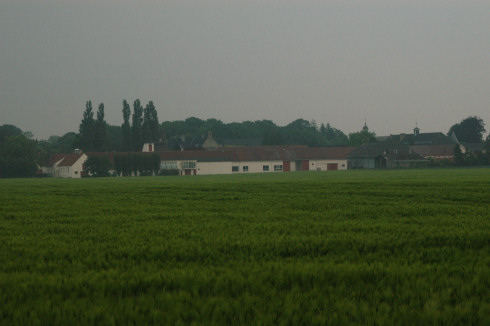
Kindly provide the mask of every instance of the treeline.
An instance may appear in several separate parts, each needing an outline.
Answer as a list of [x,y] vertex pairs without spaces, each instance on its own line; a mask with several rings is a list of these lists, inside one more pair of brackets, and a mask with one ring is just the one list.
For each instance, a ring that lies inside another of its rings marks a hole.
[[118,176],[125,176],[138,175],[145,176],[154,175],[158,174],[160,167],[160,157],[157,153],[151,154],[128,153],[123,155],[114,155],[114,168]]
[[160,127],[157,112],[152,100],[143,108],[138,98],[133,102],[133,111],[131,117],[131,110],[127,101],[123,99],[123,123],[120,128],[116,127],[112,127],[112,132],[108,136],[108,125],[104,119],[104,103],[99,104],[95,120],[91,101],[86,101],[86,108],[79,129],[79,138],[75,140],[79,148],[85,151],[136,151],[141,150],[144,143],[153,142],[158,141],[160,134]]
[[350,139],[340,130],[333,127],[329,124],[321,124],[319,127],[314,120],[310,122],[303,119],[298,119],[285,126],[279,126],[270,120],[265,120],[225,123],[220,120],[214,119],[204,120],[192,117],[182,121],[166,121],[161,124],[162,128],[168,140],[180,138],[184,136],[188,138],[202,139],[206,138],[208,131],[212,131],[214,137],[218,142],[228,139],[260,139],[261,145],[299,145],[320,146],[347,145]]

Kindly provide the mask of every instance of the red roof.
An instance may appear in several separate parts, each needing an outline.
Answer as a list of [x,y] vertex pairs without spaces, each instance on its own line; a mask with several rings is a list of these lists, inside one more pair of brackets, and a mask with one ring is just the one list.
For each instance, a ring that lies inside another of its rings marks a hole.
[[73,153],[71,154],[67,154],[64,159],[60,162],[58,166],[71,166],[78,161],[78,159],[84,154],[77,153]]

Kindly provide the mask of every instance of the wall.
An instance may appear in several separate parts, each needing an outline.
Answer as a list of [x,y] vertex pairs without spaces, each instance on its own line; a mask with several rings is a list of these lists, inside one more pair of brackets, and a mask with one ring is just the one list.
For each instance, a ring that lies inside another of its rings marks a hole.
[[310,168],[308,168],[312,171],[327,171],[327,168],[328,164],[337,164],[337,169],[340,170],[347,170],[347,160],[310,160]]

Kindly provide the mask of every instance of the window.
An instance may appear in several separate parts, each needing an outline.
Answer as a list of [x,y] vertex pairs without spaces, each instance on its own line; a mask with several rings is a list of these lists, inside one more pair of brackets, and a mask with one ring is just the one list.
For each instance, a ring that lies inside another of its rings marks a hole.
[[239,167],[237,166],[232,166],[232,172],[239,172]]
[[274,171],[282,171],[283,169],[283,165],[274,165]]
[[183,169],[194,169],[195,167],[195,162],[191,161],[186,161],[181,163]]
[[263,171],[269,171],[269,165],[263,165]]
[[160,169],[165,170],[177,169],[177,162],[166,161],[162,161],[160,164]]
[[342,164],[342,167],[345,167],[345,164]]
[[248,172],[248,166],[243,166],[242,168],[243,172]]

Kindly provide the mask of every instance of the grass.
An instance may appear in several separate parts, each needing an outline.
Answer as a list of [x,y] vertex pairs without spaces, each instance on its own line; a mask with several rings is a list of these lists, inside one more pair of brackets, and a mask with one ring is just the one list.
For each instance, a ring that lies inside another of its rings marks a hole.
[[308,172],[247,175],[87,179],[80,180],[34,179],[0,180],[0,324],[50,325],[55,324],[88,324],[109,325],[132,324],[334,324],[431,324],[450,325],[465,324],[490,325],[490,169],[468,169]]

